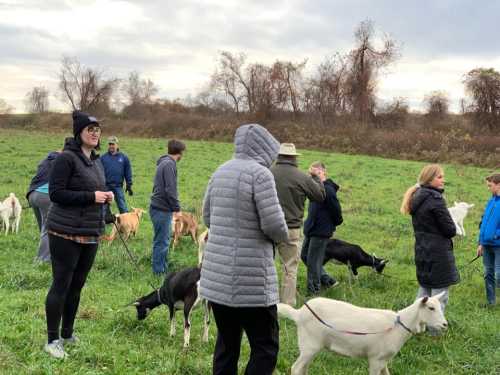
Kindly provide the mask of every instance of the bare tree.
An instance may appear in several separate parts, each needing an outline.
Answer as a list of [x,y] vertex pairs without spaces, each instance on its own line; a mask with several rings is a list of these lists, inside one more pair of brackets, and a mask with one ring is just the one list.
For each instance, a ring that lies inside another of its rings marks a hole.
[[425,96],[423,102],[427,115],[428,115],[434,118],[442,118],[448,114],[449,108],[449,98],[447,93],[442,91],[433,91]]
[[129,105],[140,104],[149,104],[153,102],[153,97],[157,94],[159,90],[152,80],[148,79],[141,79],[139,72],[134,71],[129,74],[128,79],[124,83],[122,87],[122,92],[126,95]]
[[476,115],[478,122],[486,125],[492,130],[500,125],[500,73],[492,68],[477,68],[468,72],[465,76],[463,81],[467,94],[472,98],[472,110]]
[[382,48],[376,49],[374,45],[374,40],[375,36],[374,25],[372,21],[367,20],[360,23],[355,32],[355,37],[356,47],[349,53],[350,67],[350,72],[348,81],[349,97],[354,113],[361,121],[365,122],[373,113],[375,105],[375,93],[377,81],[377,76],[381,69],[385,68],[397,59],[399,55],[399,49],[395,41],[387,36],[384,37]]
[[334,121],[336,115],[346,111],[346,97],[345,93],[347,73],[347,66],[346,59],[338,53],[334,55],[326,58],[319,66],[315,75],[307,81],[304,91],[304,100],[305,110],[310,113],[316,113],[320,115],[322,122],[327,120]]
[[65,100],[69,101],[73,109],[79,109],[85,111],[108,111],[110,99],[113,91],[120,81],[116,78],[105,78],[104,71],[84,66],[75,58],[63,57],[61,68],[59,75],[59,87]]
[[252,103],[250,99],[251,94],[249,86],[244,76],[244,67],[246,59],[246,55],[242,53],[233,55],[233,54],[227,51],[221,51],[219,57],[218,66],[212,75],[211,80],[211,89],[224,93],[233,106],[236,113],[238,113],[242,110],[242,106],[246,104],[251,113],[253,110]]
[[248,99],[249,105],[249,112],[256,114],[260,117],[267,119],[271,117],[273,112],[284,100],[282,95],[287,90],[281,86],[281,94],[278,82],[273,82],[272,76],[273,72],[271,67],[259,63],[255,63],[248,66],[246,72],[249,91],[249,95]]
[[32,113],[44,113],[48,111],[49,107],[49,91],[43,86],[34,87],[34,88],[26,94],[25,99],[25,105],[27,112]]
[[271,68],[271,78],[276,103],[278,107],[285,109],[292,109],[295,116],[300,112],[301,92],[302,91],[303,79],[302,73],[307,63],[307,59],[299,63],[295,63],[288,61],[276,61]]
[[0,115],[3,114],[7,114],[11,113],[14,109],[12,106],[8,105],[8,104],[4,99],[0,98]]
[[391,128],[398,128],[404,126],[408,118],[409,110],[409,106],[407,98],[403,97],[394,97],[391,102],[387,103],[380,108],[377,112],[376,121],[375,123],[380,127]]

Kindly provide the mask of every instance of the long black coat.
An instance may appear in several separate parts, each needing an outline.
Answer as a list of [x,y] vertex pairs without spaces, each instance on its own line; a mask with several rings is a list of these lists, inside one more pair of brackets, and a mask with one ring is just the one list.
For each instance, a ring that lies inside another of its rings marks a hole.
[[456,234],[456,227],[450,215],[441,191],[427,186],[418,189],[413,196],[410,206],[410,210],[415,236],[415,259],[417,279],[420,285],[427,288],[444,288],[459,282],[459,274],[455,264],[452,239]]

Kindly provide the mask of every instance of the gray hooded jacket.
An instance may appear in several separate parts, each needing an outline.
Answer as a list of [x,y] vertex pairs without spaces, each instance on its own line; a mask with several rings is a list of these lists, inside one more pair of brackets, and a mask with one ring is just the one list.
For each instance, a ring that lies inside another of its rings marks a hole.
[[274,243],[283,241],[288,237],[287,226],[278,199],[274,179],[269,168],[278,155],[279,143],[266,129],[255,123],[238,127],[235,137],[235,153],[233,158],[219,167],[211,178],[205,195],[203,209],[203,219],[210,231],[202,265],[200,295],[210,301],[233,307],[247,307],[270,306],[279,302],[278,281],[273,252]]

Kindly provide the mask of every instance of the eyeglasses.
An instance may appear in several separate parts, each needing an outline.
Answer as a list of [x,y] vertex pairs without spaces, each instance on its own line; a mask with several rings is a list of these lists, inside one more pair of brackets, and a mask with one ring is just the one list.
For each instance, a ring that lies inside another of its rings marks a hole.
[[87,133],[100,134],[101,132],[101,128],[98,126],[91,126],[87,127]]

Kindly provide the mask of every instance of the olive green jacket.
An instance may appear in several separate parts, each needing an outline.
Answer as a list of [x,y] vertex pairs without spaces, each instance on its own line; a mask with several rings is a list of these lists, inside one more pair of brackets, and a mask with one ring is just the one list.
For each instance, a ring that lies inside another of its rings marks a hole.
[[324,201],[326,195],[324,185],[317,177],[313,177],[299,170],[296,163],[294,161],[278,157],[276,164],[270,169],[274,176],[279,202],[284,212],[286,223],[289,228],[300,228],[303,222],[305,201],[308,197],[311,201],[320,202]]

